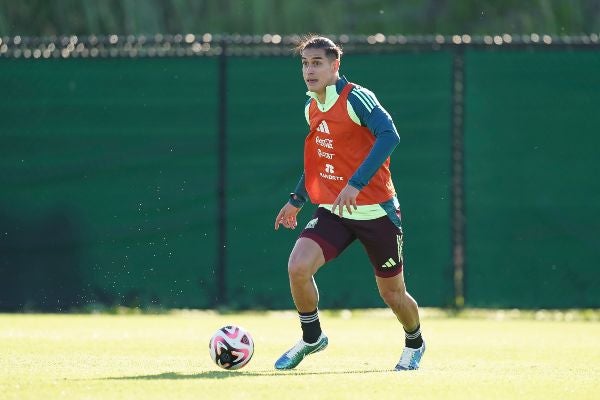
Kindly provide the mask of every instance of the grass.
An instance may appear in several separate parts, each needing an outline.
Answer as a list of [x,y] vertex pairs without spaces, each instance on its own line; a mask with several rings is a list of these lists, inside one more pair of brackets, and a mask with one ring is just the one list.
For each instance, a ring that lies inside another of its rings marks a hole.
[[[177,312],[155,315],[0,314],[0,399],[235,399],[459,399],[600,399],[600,324],[596,318],[556,317],[514,313],[476,313],[453,316],[434,310],[424,309],[422,326],[428,346],[420,371],[401,373],[391,371],[402,350],[401,328],[388,310],[323,313],[321,321],[331,341],[327,350],[309,357],[294,371],[278,372],[273,369],[273,361],[299,338],[299,323],[294,312],[239,313],[221,314],[210,312]],[[254,357],[248,365],[239,371],[223,371],[214,365],[208,355],[208,340],[216,328],[231,323],[244,326],[252,333],[256,345]]]

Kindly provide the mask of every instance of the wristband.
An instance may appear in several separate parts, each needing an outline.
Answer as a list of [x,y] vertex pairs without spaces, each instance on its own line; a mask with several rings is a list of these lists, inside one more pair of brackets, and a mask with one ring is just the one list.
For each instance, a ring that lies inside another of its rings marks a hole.
[[300,196],[295,193],[290,193],[289,199],[289,203],[293,206],[299,208],[301,208],[304,204],[306,200],[301,196]]

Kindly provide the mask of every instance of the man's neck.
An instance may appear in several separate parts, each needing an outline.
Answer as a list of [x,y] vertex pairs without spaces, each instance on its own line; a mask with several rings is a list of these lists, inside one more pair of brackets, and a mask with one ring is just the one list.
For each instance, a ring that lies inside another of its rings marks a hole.
[[315,93],[317,94],[317,98],[319,102],[319,103],[324,104],[326,99],[326,89],[325,87],[321,93]]
[[337,76],[323,88],[322,92],[318,93],[316,93],[318,100],[321,104],[324,104],[326,100],[327,86],[335,85],[339,79],[339,76],[335,75]]

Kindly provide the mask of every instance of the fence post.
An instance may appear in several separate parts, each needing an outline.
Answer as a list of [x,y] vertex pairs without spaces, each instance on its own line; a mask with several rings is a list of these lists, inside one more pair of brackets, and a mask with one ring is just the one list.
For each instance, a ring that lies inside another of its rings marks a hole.
[[454,307],[461,308],[465,305],[465,271],[466,267],[465,246],[465,207],[464,184],[464,124],[465,106],[464,102],[465,92],[465,83],[464,46],[457,46],[453,52],[452,73],[452,100],[451,109],[452,129],[451,140],[452,144],[451,167],[451,230],[454,295]]

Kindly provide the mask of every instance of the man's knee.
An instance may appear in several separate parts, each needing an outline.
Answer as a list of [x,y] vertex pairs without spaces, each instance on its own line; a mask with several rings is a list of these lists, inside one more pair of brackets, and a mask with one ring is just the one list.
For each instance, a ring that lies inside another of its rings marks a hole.
[[321,247],[317,243],[310,239],[304,238],[300,238],[297,242],[291,254],[288,263],[288,273],[291,281],[299,282],[309,280],[310,280],[320,266],[324,264],[324,258]]
[[400,307],[403,305],[406,293],[405,289],[401,287],[397,287],[393,288],[380,288],[379,291],[381,297],[385,303],[387,305],[393,309]]
[[312,262],[308,259],[304,257],[298,256],[291,256],[288,265],[288,273],[291,281],[299,281],[308,280],[312,278],[313,272],[312,274],[313,267]]

